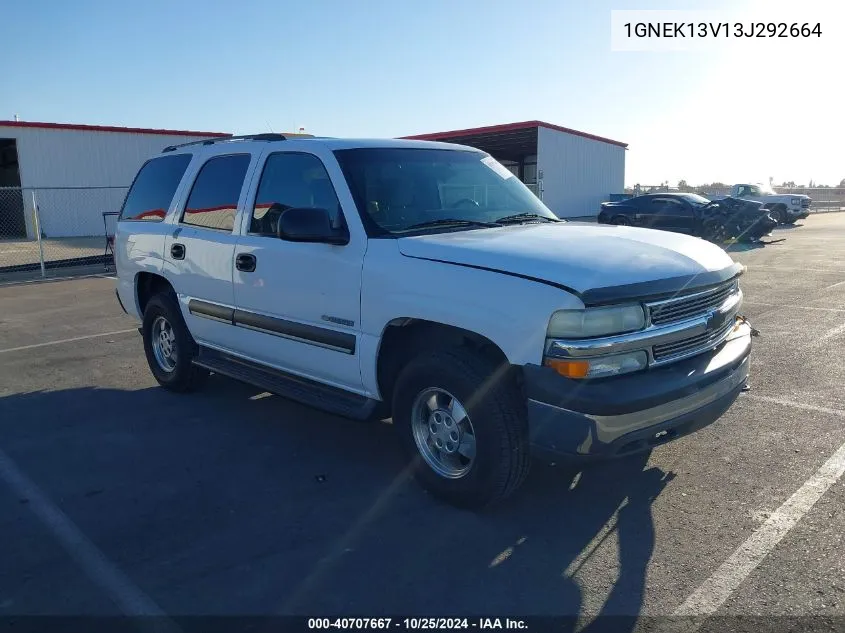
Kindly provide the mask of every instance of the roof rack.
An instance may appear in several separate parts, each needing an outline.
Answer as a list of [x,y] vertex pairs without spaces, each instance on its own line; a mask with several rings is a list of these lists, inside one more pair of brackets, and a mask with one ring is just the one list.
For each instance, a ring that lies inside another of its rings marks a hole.
[[266,133],[246,135],[212,138],[165,147],[162,152],[169,152],[184,147],[198,145],[210,145],[222,142],[241,140],[270,141],[283,141],[289,138],[314,138],[314,135],[304,134],[289,134]]

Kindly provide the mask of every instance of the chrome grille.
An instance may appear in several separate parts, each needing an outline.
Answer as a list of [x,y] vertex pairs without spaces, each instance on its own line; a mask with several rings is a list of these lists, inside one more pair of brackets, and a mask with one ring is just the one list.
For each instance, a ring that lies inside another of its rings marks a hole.
[[811,204],[811,200],[804,199],[801,204],[802,208],[809,208]]
[[699,335],[660,345],[655,345],[652,350],[655,362],[662,362],[686,356],[691,356],[705,351],[710,348],[718,345],[729,333],[735,325],[734,319],[730,319],[728,323],[717,330],[706,332]]
[[662,301],[647,304],[651,325],[662,325],[704,315],[722,305],[726,299],[738,290],[738,285],[735,280],[721,286],[706,291]]

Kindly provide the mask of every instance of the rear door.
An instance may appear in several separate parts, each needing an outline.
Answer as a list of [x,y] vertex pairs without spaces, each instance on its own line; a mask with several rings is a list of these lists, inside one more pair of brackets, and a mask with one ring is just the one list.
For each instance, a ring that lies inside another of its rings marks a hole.
[[693,233],[695,226],[695,215],[691,205],[687,202],[679,198],[671,197],[667,197],[661,215],[662,229],[676,232],[689,233]]
[[193,182],[175,218],[165,244],[164,257],[166,275],[176,290],[185,319],[191,333],[198,342],[217,347],[231,348],[238,342],[230,319],[234,309],[234,294],[232,286],[232,276],[234,252],[237,236],[234,230],[239,209],[243,209],[245,184],[254,165],[253,157],[248,151],[224,155],[211,156],[197,167]]
[[648,204],[647,218],[643,225],[652,228],[670,231],[692,233],[694,222],[694,215],[691,207],[683,201],[670,196],[654,196]]

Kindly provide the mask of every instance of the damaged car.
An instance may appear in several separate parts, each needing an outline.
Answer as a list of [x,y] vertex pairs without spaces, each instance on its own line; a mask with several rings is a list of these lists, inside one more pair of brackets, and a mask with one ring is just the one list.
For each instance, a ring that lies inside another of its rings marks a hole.
[[770,233],[777,225],[777,221],[771,217],[763,203],[729,197],[714,200],[692,193],[679,193],[661,192],[646,194],[619,201],[602,203],[597,219],[599,223],[616,225],[635,226],[689,234],[718,243],[733,239],[740,241],[755,241]]

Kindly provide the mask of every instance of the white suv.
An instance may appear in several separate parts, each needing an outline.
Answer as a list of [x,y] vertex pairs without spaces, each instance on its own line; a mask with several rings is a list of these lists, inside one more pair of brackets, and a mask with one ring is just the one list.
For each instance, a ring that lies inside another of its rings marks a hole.
[[651,448],[715,421],[731,406],[747,379],[752,330],[738,313],[743,298],[737,282],[743,268],[718,247],[698,238],[654,230],[561,221],[504,166],[482,151],[453,144],[397,140],[350,140],[259,135],[201,142],[168,148],[142,165],[124,203],[116,231],[117,295],[122,307],[140,321],[146,355],[153,375],[163,387],[183,392],[199,386],[210,371],[247,382],[265,390],[351,418],[391,418],[419,481],[436,495],[460,506],[481,507],[506,497],[524,481],[532,449],[580,459],[613,457]]

